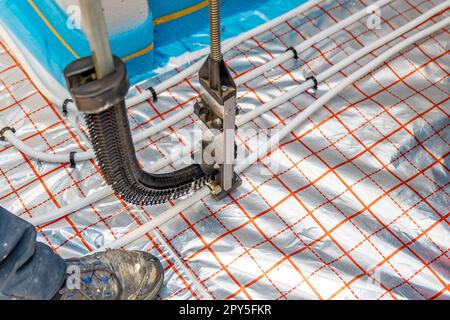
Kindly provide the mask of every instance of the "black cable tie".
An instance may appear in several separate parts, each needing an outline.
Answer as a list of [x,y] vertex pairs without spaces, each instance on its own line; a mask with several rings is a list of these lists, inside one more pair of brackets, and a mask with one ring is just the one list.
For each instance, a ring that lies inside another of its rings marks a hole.
[[77,152],[70,152],[70,167],[73,169],[77,168],[76,167],[75,156]]
[[68,111],[67,107],[69,103],[73,103],[73,100],[71,99],[65,99],[62,105],[62,111],[64,116],[67,117],[68,113]]
[[305,81],[312,80],[314,84],[313,88],[311,88],[315,91],[319,90],[318,89],[318,83],[317,79],[313,76],[310,76],[306,78]]
[[153,102],[157,102],[158,100],[157,94],[153,87],[150,87],[146,90],[149,90],[152,94],[153,98]]
[[294,59],[298,60],[297,59],[299,58],[297,50],[293,47],[288,47],[290,48],[287,48],[285,52],[290,51],[292,51]]
[[0,131],[0,141],[6,141],[6,137],[5,139],[4,134],[6,131],[12,131],[10,132],[14,133],[17,131],[13,128],[8,126],[3,128]]

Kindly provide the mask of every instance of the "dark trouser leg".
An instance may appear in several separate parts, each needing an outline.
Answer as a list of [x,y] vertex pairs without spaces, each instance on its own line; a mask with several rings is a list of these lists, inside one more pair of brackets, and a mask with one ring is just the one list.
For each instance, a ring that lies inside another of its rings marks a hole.
[[65,279],[66,267],[64,260],[54,253],[51,248],[46,245],[36,241],[36,230],[32,225],[15,216],[4,209],[0,207],[0,300],[5,299],[28,299],[45,300],[50,299],[57,293]]

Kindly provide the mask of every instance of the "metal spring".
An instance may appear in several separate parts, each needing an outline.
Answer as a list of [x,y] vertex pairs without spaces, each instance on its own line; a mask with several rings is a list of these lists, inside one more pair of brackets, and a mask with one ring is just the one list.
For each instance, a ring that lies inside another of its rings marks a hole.
[[114,191],[118,194],[127,202],[139,205],[156,205],[185,196],[192,191],[200,188],[213,179],[213,175],[205,175],[194,179],[190,182],[176,187],[171,187],[164,189],[153,189],[140,183],[136,178],[131,170],[125,170],[127,163],[126,155],[117,149],[127,149],[118,139],[121,124],[116,122],[114,108],[112,108],[100,114],[89,115],[85,114],[86,122],[94,151],[95,151],[101,172],[107,183],[111,185]]
[[217,61],[221,61],[222,57],[221,42],[220,9],[220,0],[209,0],[209,4],[210,26],[211,56],[212,60]]

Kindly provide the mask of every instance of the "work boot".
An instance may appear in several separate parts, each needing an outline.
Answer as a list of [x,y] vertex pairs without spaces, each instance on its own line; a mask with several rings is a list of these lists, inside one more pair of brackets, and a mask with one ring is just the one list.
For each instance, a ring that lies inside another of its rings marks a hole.
[[107,251],[95,254],[78,259],[74,259],[66,260],[68,268],[66,281],[62,288],[54,299],[65,300],[152,300],[156,298],[161,288],[163,281],[163,269],[161,263],[152,255],[146,252],[118,250],[107,250]]

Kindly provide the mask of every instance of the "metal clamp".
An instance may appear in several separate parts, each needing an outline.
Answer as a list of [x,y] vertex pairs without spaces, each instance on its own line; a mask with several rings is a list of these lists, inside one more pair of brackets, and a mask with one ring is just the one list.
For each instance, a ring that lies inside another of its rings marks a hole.
[[297,50],[293,47],[288,47],[290,48],[287,48],[285,52],[290,51],[294,54],[293,55],[294,59],[298,60],[299,57],[298,54]]
[[0,131],[0,141],[4,142],[5,141],[6,141],[5,135],[4,137],[5,132],[10,131],[13,133],[14,133],[17,131],[13,128],[8,126],[3,128]]
[[68,113],[68,108],[67,108],[69,103],[73,103],[74,101],[71,99],[65,99],[62,105],[62,111],[64,116],[67,117]]
[[118,57],[114,56],[115,68],[114,72],[100,79],[97,78],[94,66],[94,61],[92,57],[88,57],[77,60],[67,66],[64,73],[69,90],[77,105],[78,110],[83,113],[92,114],[100,113],[121,102],[126,95],[129,89],[129,82],[124,63]]
[[150,87],[146,90],[148,90],[152,93],[153,101],[153,102],[157,102],[158,101],[158,97],[156,92],[154,88],[152,87]]
[[74,152],[70,152],[70,166],[73,170],[74,168],[75,170],[76,166],[75,156],[77,152],[73,151]]

